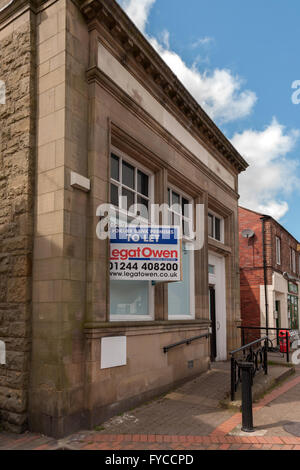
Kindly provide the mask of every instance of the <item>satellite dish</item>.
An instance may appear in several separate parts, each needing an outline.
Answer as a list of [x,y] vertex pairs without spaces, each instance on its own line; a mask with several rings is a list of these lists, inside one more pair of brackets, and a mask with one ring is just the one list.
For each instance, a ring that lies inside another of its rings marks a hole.
[[242,231],[242,234],[243,238],[247,238],[248,239],[253,237],[255,233],[254,232],[254,231],[250,229],[246,229]]

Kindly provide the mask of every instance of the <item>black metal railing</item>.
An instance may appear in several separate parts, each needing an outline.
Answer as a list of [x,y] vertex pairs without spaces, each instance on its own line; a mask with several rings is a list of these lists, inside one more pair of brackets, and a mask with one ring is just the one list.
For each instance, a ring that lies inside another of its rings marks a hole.
[[211,333],[209,332],[206,333],[198,336],[197,336],[187,339],[174,343],[164,347],[163,348],[164,353],[167,353],[169,350],[178,346],[186,344],[187,345],[191,344],[193,341],[198,340],[204,338],[209,338],[209,337]]
[[268,373],[268,360],[267,356],[268,350],[268,344],[269,340],[267,336],[258,339],[235,350],[230,352],[231,358],[231,400],[234,401],[236,392],[239,384],[241,381],[241,366],[240,368],[241,361],[247,363],[252,363],[252,368],[251,372],[252,382],[254,377],[259,371],[263,370],[266,376]]
[[[246,326],[242,325],[244,326],[238,326],[237,328],[241,329],[241,335],[242,345],[244,346],[248,340],[246,334],[245,330],[256,331],[266,331],[266,332],[268,339],[268,343],[271,344],[271,348],[269,345],[269,350],[275,351],[279,351],[279,348],[274,347],[273,343],[274,339],[279,342],[279,334],[278,336],[279,331],[284,331],[286,332],[285,339],[285,351],[287,363],[289,363],[290,355],[290,351],[289,342],[290,340],[288,331],[295,331],[295,330],[288,328],[274,328],[257,326]],[[276,331],[276,336],[272,341],[269,336],[269,331]]]

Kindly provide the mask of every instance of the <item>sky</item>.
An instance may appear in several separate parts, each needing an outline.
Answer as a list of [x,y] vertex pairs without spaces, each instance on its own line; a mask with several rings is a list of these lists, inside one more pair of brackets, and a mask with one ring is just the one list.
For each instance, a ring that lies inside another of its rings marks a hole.
[[250,209],[270,215],[277,220],[300,241],[300,213],[298,205],[300,193],[300,33],[299,21],[300,15],[300,0],[253,0],[249,2],[238,0],[117,0],[124,10],[193,96],[251,166],[239,178],[240,204]]

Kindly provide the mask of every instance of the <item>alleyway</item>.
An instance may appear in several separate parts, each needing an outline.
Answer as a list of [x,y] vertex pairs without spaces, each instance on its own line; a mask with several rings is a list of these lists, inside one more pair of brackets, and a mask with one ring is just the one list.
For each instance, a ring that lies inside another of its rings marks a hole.
[[136,450],[148,449],[155,450],[228,450],[265,449],[300,450],[300,367],[296,368],[296,373],[254,405],[254,419],[255,433],[247,434],[240,432],[241,413],[231,410],[222,409],[219,404],[229,387],[230,375],[228,363],[220,363],[207,373],[162,397],[138,408],[111,419],[93,431],[82,431],[59,441],[39,435],[28,433],[21,435],[15,435],[4,432],[0,433],[0,449],[34,449],[39,450],[72,449],[117,450],[121,449]]

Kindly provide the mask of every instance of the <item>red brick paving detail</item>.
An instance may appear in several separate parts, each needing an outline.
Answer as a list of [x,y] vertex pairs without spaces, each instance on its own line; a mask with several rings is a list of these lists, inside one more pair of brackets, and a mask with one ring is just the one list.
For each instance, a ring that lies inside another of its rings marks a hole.
[[[153,435],[134,436],[132,435],[102,435],[90,435],[86,437],[85,441],[72,447],[81,450],[177,450],[254,450],[258,449],[283,450],[300,450],[300,438],[295,437],[277,436],[260,437],[256,436],[225,436],[221,437],[212,435],[208,436],[175,436]],[[30,435],[12,440],[11,435],[9,439],[4,435],[0,433],[0,442],[1,448],[20,450],[26,449],[39,450],[53,450],[59,448],[57,441],[45,438],[45,443],[41,443],[42,436]],[[38,439],[38,445],[34,444]],[[137,440],[138,437],[143,439]]]

